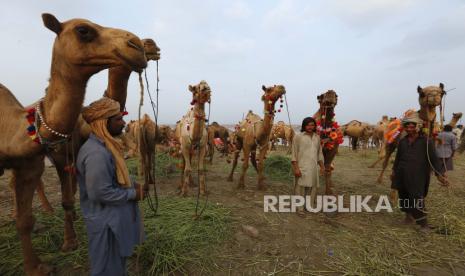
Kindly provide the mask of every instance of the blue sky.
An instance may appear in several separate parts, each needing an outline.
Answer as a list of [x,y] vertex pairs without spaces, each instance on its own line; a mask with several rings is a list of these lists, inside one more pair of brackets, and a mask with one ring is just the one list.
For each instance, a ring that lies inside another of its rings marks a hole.
[[[465,111],[465,77],[465,2],[457,0],[353,0],[299,1],[295,0],[267,1],[220,0],[120,1],[18,1],[3,3],[0,13],[0,27],[3,37],[0,52],[1,83],[5,85],[26,105],[41,97],[46,86],[50,67],[51,47],[55,35],[42,26],[40,14],[44,12],[52,13],[61,21],[73,18],[85,18],[101,25],[127,29],[142,38],[152,37],[161,48],[160,73],[160,123],[174,123],[187,111],[192,96],[186,87],[204,79],[210,84],[212,91],[211,119],[223,123],[235,123],[250,109],[262,113],[261,85],[284,84],[286,89],[292,123],[299,124],[302,118],[313,114],[317,108],[316,96],[332,88],[340,95],[335,117],[341,124],[353,119],[375,123],[384,114],[397,117],[410,108],[418,108],[416,87],[445,83],[446,89],[457,88],[446,96],[446,120],[454,112]],[[85,104],[100,98],[106,86],[107,72],[103,71],[89,81]],[[139,99],[137,75],[133,73],[129,86],[128,108],[131,118],[136,118]],[[151,63],[147,71],[151,87],[155,87],[155,64]],[[284,112],[277,115],[277,120],[287,120]],[[147,100],[144,112],[150,112]]]

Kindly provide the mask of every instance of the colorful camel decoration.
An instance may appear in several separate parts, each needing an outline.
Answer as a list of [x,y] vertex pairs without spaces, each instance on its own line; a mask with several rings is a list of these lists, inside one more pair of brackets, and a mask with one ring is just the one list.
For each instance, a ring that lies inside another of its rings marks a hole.
[[[182,164],[181,162],[182,174],[181,181],[179,187],[181,196],[187,196],[188,190],[188,186],[192,184],[192,169],[191,160],[197,160],[199,168],[199,184],[200,194],[205,195],[207,191],[205,185],[205,158],[208,140],[208,134],[206,128],[205,104],[210,102],[211,90],[206,81],[202,81],[195,86],[189,85],[189,91],[192,92],[192,103],[193,107],[183,117],[176,125],[175,136],[181,148],[182,156]],[[199,150],[198,155],[195,154],[195,150]]]
[[90,77],[104,69],[116,66],[126,66],[134,70],[141,71],[147,64],[140,39],[127,31],[103,27],[84,19],[74,19],[64,22],[59,22],[52,14],[43,14],[42,18],[45,26],[57,35],[53,47],[51,71],[49,84],[45,97],[38,101],[34,109],[25,110],[10,91],[0,84],[0,97],[2,118],[9,118],[0,121],[1,138],[0,149],[0,173],[5,169],[11,169],[13,173],[12,181],[15,188],[17,215],[16,225],[21,242],[23,251],[24,270],[27,275],[47,275],[51,270],[42,263],[33,250],[31,239],[31,233],[34,223],[34,218],[32,214],[32,199],[44,169],[44,156],[46,149],[54,148],[57,143],[65,142],[69,139],[78,119],[86,90],[86,84]]
[[[245,188],[245,175],[248,168],[249,156],[253,165],[257,169],[258,175],[258,184],[257,186],[259,190],[266,190],[264,171],[264,162],[268,149],[275,112],[275,104],[286,92],[284,85],[277,85],[266,87],[263,84],[262,89],[264,93],[262,100],[264,104],[264,118],[262,119],[257,115],[250,112],[240,124],[239,129],[236,133],[234,140],[236,150],[234,155],[232,168],[227,181],[233,181],[233,174],[236,167],[239,155],[241,150],[243,151],[243,163],[242,172],[237,187],[242,189]],[[258,159],[256,152],[258,148]]]

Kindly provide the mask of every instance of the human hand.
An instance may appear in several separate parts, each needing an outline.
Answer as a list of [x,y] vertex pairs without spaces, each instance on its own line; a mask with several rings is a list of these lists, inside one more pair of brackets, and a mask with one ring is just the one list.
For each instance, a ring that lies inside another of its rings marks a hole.
[[137,183],[135,183],[134,188],[136,191],[136,196],[135,200],[138,201],[139,201],[145,198],[146,196],[146,191],[143,186],[144,185],[140,185]]
[[449,182],[446,175],[439,175],[438,173],[437,178],[441,186],[443,186],[448,187],[450,183]]
[[295,168],[297,169],[294,169],[294,176],[297,178],[302,177],[302,174],[299,168]]

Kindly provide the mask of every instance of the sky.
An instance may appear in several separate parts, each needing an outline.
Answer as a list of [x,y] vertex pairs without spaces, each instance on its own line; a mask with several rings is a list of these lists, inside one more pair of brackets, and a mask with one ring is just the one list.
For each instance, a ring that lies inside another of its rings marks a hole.
[[[12,91],[21,103],[27,105],[42,97],[49,77],[52,47],[55,34],[44,27],[41,18],[42,12],[52,13],[61,21],[77,18],[85,18],[103,26],[125,29],[143,38],[153,38],[162,50],[159,64],[159,122],[171,124],[180,119],[190,107],[191,95],[187,87],[206,79],[212,90],[210,120],[225,124],[237,123],[248,110],[263,114],[261,85],[283,84],[286,88],[289,113],[293,124],[300,124],[304,117],[313,115],[318,107],[316,97],[329,89],[335,90],[339,97],[335,112],[337,121],[342,124],[354,119],[375,124],[383,115],[399,116],[409,108],[419,109],[417,86],[438,85],[441,81],[449,91],[445,99],[446,120],[450,119],[452,112],[465,112],[465,2],[461,0],[187,0],[134,0],[130,1],[102,0],[59,1],[45,0],[1,0],[0,29],[3,37],[0,46],[0,68],[2,75],[0,82]],[[107,71],[105,70],[90,78],[86,94],[85,105],[100,98],[107,85]],[[137,74],[133,73],[129,82],[127,105],[130,120],[137,118],[139,99],[139,87]],[[151,61],[147,69],[151,94],[155,94],[156,64]],[[151,108],[146,94],[143,111],[151,115]],[[287,114],[284,110],[274,119],[287,121]]]

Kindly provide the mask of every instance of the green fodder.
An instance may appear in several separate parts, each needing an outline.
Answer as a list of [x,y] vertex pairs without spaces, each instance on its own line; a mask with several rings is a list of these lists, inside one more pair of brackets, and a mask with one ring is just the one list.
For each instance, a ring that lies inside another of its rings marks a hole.
[[[178,273],[187,274],[191,267],[205,272],[210,270],[212,261],[210,253],[218,243],[229,237],[230,221],[229,210],[210,203],[201,218],[194,220],[195,200],[173,197],[161,197],[159,216],[152,216],[146,202],[140,203],[144,216],[144,227],[146,235],[146,240],[135,252],[128,262],[128,267],[130,275],[137,275],[137,266],[141,275],[154,275]],[[39,257],[46,263],[53,266],[59,274],[68,275],[72,274],[79,275],[88,273],[89,267],[87,249],[87,236],[81,214],[79,209],[75,227],[79,241],[79,248],[75,251],[67,253],[60,252],[63,234],[63,212],[59,209],[55,215],[38,214],[36,224],[40,226],[39,233],[33,234],[33,245]],[[0,275],[19,275],[23,274],[21,246],[14,224],[10,223],[0,226]]]
[[265,160],[264,166],[265,174],[273,180],[277,180],[292,181],[293,177],[291,165],[291,161],[290,157],[282,155],[275,154],[268,156]]

